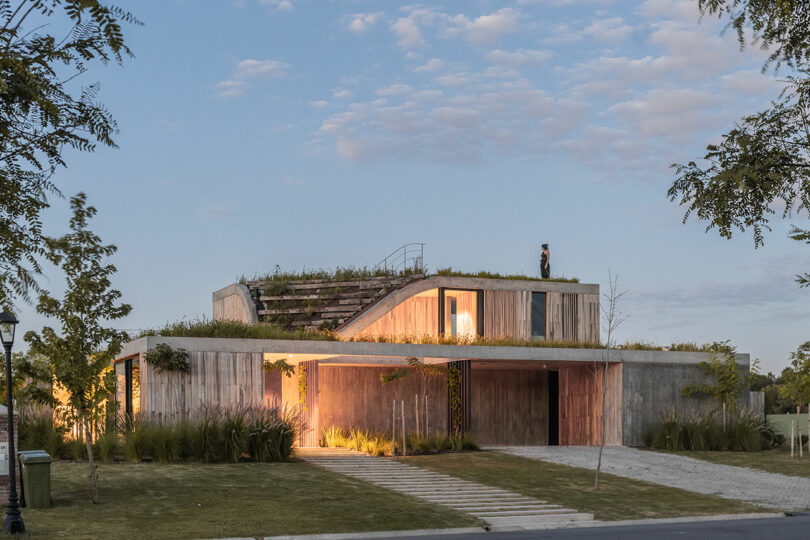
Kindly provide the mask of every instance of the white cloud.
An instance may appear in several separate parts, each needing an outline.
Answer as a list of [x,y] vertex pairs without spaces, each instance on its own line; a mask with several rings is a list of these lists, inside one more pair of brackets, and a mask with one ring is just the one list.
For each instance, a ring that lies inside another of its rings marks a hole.
[[415,19],[411,17],[403,17],[396,20],[391,26],[392,30],[399,36],[398,46],[404,50],[421,47],[425,45],[424,39],[417,23]]
[[584,29],[584,33],[593,37],[598,40],[608,42],[616,42],[621,41],[628,37],[632,32],[633,28],[625,23],[621,17],[614,17],[600,20],[594,22]]
[[259,0],[259,3],[269,6],[272,10],[280,12],[290,12],[294,11],[294,7],[293,3],[299,0]]
[[219,82],[216,86],[218,90],[217,95],[223,98],[228,98],[235,97],[244,93],[249,87],[249,81],[266,78],[272,79],[285,77],[290,66],[285,63],[271,59],[265,60],[246,59],[238,62],[235,68],[233,78]]
[[646,0],[641,4],[639,11],[643,17],[650,19],[659,20],[663,19],[676,20],[694,25],[698,23],[700,15],[697,3],[693,0]]
[[520,67],[532,64],[542,64],[552,57],[552,52],[540,50],[518,49],[512,52],[497,49],[488,53],[485,58],[495,63],[504,64],[515,67]]
[[784,83],[770,76],[764,74],[758,69],[747,69],[724,75],[720,79],[722,85],[726,88],[740,93],[754,95],[766,95],[775,96],[784,87]]
[[323,108],[328,106],[329,105],[328,101],[324,100],[319,100],[315,101],[309,101],[308,103],[312,106],[318,108]]
[[434,72],[439,70],[443,67],[444,63],[441,59],[437,58],[432,58],[425,64],[421,66],[414,68],[414,72]]
[[412,92],[413,88],[405,84],[397,83],[398,84],[393,84],[388,87],[377,90],[376,94],[382,96],[395,96],[404,95]]
[[350,90],[346,89],[335,89],[333,92],[333,97],[336,99],[344,99],[346,98],[351,97],[352,94]]
[[660,137],[675,141],[688,141],[695,132],[709,128],[716,123],[716,110],[721,98],[717,95],[705,91],[686,88],[676,89],[655,89],[638,99],[623,102],[609,107],[608,112],[616,114],[630,122],[643,137]]
[[484,45],[493,43],[505,35],[516,32],[519,25],[520,13],[513,8],[502,8],[488,15],[483,15],[471,20],[463,15],[458,15],[452,18],[448,34],[452,35],[458,32],[463,32],[470,43],[478,45]]
[[447,74],[436,77],[435,81],[438,85],[448,87],[455,87],[465,85],[471,82],[470,77],[466,73],[460,72],[456,72],[458,73]]
[[351,15],[351,19],[347,27],[353,32],[357,34],[365,33],[368,29],[376,24],[383,16],[383,12],[378,12],[374,13],[360,13]]

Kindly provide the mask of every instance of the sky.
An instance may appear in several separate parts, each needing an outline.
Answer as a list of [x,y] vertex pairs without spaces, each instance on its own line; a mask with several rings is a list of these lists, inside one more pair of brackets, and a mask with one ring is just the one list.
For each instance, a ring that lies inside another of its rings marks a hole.
[[[89,70],[77,83],[101,82],[100,98],[119,122],[118,147],[85,154],[66,152],[67,167],[53,178],[66,197],[83,190],[99,212],[90,225],[106,242],[117,244],[115,285],[135,309],[115,326],[133,330],[212,315],[211,293],[245,276],[270,272],[277,265],[286,270],[370,266],[406,242],[424,242],[427,267],[539,275],[539,244],[550,243],[552,273],[606,286],[611,271],[627,293],[618,305],[625,317],[617,339],[659,343],[729,341],[761,362],[761,370],[778,372],[788,364],[788,353],[810,338],[810,289],[798,289],[793,275],[810,270],[810,249],[786,238],[791,224],[808,227],[807,214],[774,220],[764,247],[755,250],[750,232],[726,240],[697,220],[683,223],[683,211],[665,195],[675,177],[670,165],[696,159],[741,117],[765,108],[781,89],[780,74],[760,72],[767,54],[755,48],[741,51],[735,35],[714,18],[700,20],[695,0],[541,0],[432,2],[277,0],[146,1],[131,9],[146,24],[124,30],[134,58]],[[66,199],[54,199],[44,218],[48,234],[65,233],[70,209]],[[51,324],[28,305],[20,305],[21,332]],[[41,285],[57,293],[63,285],[58,271],[47,267]]]

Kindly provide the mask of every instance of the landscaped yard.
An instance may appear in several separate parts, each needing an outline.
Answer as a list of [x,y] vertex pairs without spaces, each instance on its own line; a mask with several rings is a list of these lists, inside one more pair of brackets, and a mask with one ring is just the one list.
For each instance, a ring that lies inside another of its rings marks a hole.
[[408,463],[485,484],[502,488],[585,512],[593,513],[596,519],[605,520],[635,519],[734,513],[773,511],[750,504],[709,495],[705,495],[605,474],[600,475],[600,491],[593,492],[594,471],[492,452],[468,453],[408,457]]
[[758,452],[725,452],[693,451],[671,452],[680,455],[708,461],[714,463],[752,468],[769,472],[793,476],[798,476],[810,478],[810,454],[805,450],[803,458],[798,458],[798,449],[794,458],[790,457],[790,446]]
[[49,509],[22,509],[29,535],[39,537],[89,538],[206,538],[474,526],[480,525],[476,519],[450,509],[425,504],[414,499],[302,463],[253,463],[218,465],[194,464],[104,464],[100,465],[99,488],[100,505],[90,504],[87,464],[55,461],[52,468],[53,507]]

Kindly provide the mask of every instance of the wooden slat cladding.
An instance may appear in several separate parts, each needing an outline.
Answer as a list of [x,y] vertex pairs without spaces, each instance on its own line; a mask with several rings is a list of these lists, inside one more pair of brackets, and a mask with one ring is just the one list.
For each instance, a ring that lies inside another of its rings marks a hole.
[[540,370],[494,369],[472,369],[472,416],[471,433],[478,444],[520,445],[544,445],[548,443],[548,372]]
[[547,295],[547,302],[546,311],[547,327],[546,332],[547,340],[554,341],[558,341],[563,340],[563,294],[548,292]]
[[296,374],[301,382],[301,369],[305,370],[304,377],[306,387],[305,391],[306,393],[301,410],[305,424],[299,439],[299,446],[304,447],[318,447],[320,437],[319,414],[319,369],[318,360],[302,362],[297,366]]
[[600,321],[599,296],[594,294],[577,294],[577,340],[581,342],[596,343],[600,342]]
[[191,366],[190,373],[167,372],[157,373],[142,357],[140,364],[141,390],[141,410],[151,419],[159,422],[176,420],[204,405],[216,405],[227,408],[233,408],[241,406],[261,406],[263,402],[264,375],[262,371],[263,355],[259,353],[227,353],[193,352],[188,354]]
[[484,290],[484,336],[495,339],[512,337],[520,339],[529,339],[531,332],[531,291],[500,291]]
[[434,336],[438,334],[438,290],[435,295],[420,295],[409,298],[385,314],[379,319],[360,332],[357,336],[366,337],[408,335],[429,335]]
[[[331,426],[347,428],[357,427],[374,432],[391,433],[392,406],[396,393],[393,385],[381,385],[380,376],[401,366],[380,367],[352,366],[330,366],[325,364],[320,366],[319,375],[320,392],[319,397],[320,425],[322,430]],[[422,377],[412,369],[407,368],[409,375],[400,382],[399,397],[405,404],[406,430],[415,432],[416,402],[418,397],[420,416],[420,429],[424,430],[424,402]],[[430,381],[428,408],[429,416],[428,427],[430,432],[447,431],[447,381],[445,375],[440,375]],[[401,409],[398,404],[397,409],[398,422]]]
[[[601,397],[603,365],[599,365],[564,368],[559,370],[560,445],[596,445],[600,444],[601,422]],[[606,445],[621,445],[621,364],[612,364],[608,370],[608,379],[606,401],[607,416],[606,421]]]

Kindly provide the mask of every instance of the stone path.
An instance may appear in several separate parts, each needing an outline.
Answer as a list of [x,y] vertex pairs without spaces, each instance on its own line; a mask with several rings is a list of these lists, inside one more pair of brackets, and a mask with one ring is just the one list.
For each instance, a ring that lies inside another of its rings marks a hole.
[[315,465],[385,488],[433,503],[453,508],[479,518],[494,528],[532,528],[579,521],[593,520],[593,515],[579,512],[540,500],[431,471],[386,458],[373,457],[342,449],[298,449],[296,456]]
[[[601,470],[606,473],[705,494],[713,494],[721,497],[740,500],[772,508],[794,510],[810,508],[810,478],[788,476],[742,467],[717,464],[683,456],[645,451],[624,447],[606,447],[603,454]],[[533,446],[529,447],[496,447],[492,449],[523,457],[543,460],[566,465],[592,469],[596,467],[598,447],[556,446],[545,447]]]

